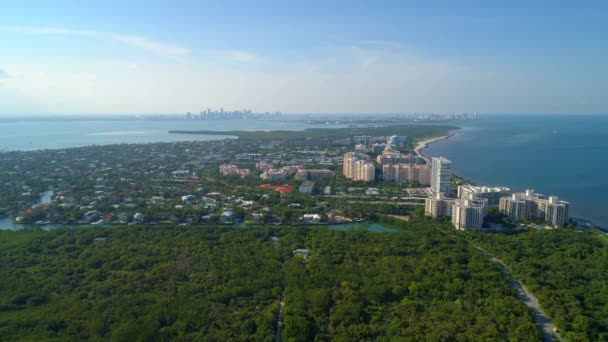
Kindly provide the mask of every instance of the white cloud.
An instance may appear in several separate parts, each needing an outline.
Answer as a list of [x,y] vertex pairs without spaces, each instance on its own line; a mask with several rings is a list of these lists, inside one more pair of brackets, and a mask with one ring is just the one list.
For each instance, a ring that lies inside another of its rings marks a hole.
[[163,57],[175,58],[187,55],[189,50],[183,47],[154,41],[140,36],[119,34],[115,33],[107,32],[84,30],[76,30],[60,28],[46,27],[14,27],[12,28],[5,28],[0,31],[23,34],[42,35],[53,35],[74,36],[98,39],[104,39],[116,41],[125,44],[129,46],[147,51]]
[[[608,106],[607,98],[602,90],[603,74],[599,74],[590,83],[587,74],[569,78],[559,75],[530,74],[507,65],[492,65],[455,60],[429,58],[405,49],[375,43],[335,47],[313,56],[309,54],[294,59],[259,56],[237,50],[215,54],[221,58],[254,66],[240,69],[232,63],[218,65],[189,58],[182,63],[169,64],[151,60],[138,61],[136,66],[132,60],[89,60],[59,65],[43,59],[36,63],[26,61],[4,62],[1,67],[11,71],[11,78],[2,80],[3,86],[0,90],[0,113],[11,107],[15,113],[36,110],[41,113],[178,113],[209,108],[251,108],[255,110],[307,113],[443,112],[460,112],[545,113],[566,112],[589,113]],[[258,65],[251,61],[264,61]]]
[[233,51],[228,51],[226,54],[227,59],[231,60],[232,61],[244,63],[249,64],[259,64],[262,60],[261,58],[254,54],[245,51],[235,50],[231,50]]

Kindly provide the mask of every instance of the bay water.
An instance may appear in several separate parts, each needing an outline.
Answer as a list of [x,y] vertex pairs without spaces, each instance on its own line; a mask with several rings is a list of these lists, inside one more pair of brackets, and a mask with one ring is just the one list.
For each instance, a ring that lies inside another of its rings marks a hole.
[[428,156],[444,156],[452,161],[453,172],[480,185],[505,186],[517,191],[532,189],[546,195],[557,195],[562,199],[570,202],[570,216],[589,220],[605,228],[608,226],[608,116],[602,115],[484,115],[481,120],[457,123],[461,128],[450,138],[432,144],[422,152]]

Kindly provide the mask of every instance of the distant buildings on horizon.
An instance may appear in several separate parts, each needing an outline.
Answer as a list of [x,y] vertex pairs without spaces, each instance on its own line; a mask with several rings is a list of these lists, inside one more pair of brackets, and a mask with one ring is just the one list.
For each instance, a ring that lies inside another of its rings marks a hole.
[[278,119],[282,118],[282,113],[278,112],[270,113],[271,112],[258,113],[254,112],[250,109],[236,110],[224,110],[224,108],[220,108],[219,110],[214,110],[208,107],[208,109],[201,111],[200,114],[192,114],[190,111],[185,114],[185,120],[227,120],[250,119],[262,120],[263,119]]

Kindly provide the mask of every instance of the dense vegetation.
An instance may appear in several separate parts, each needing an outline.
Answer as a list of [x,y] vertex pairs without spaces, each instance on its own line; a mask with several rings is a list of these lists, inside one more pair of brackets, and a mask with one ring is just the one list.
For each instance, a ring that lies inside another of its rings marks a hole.
[[[285,309],[283,338],[290,341],[319,340],[341,340],[448,339],[537,340],[540,336],[526,307],[515,298],[504,277],[489,260],[459,237],[447,233],[441,223],[417,219],[412,222],[402,222],[397,233],[373,233],[365,231],[340,232],[322,228],[258,228],[242,229],[211,227],[135,227],[59,230],[46,233],[3,233],[0,251],[0,340],[61,340],[65,339],[116,340],[273,340],[283,283],[282,262],[286,281]],[[308,248],[312,256],[309,260],[292,254],[295,248]],[[270,242],[272,236],[280,237],[277,243]]]
[[569,341],[608,341],[608,243],[605,236],[566,229],[550,231],[542,231],[534,230],[515,235],[489,234],[477,234],[470,236],[473,241],[496,255],[508,265],[515,276],[523,280],[527,286],[538,298],[544,310]]
[[336,128],[310,128],[303,131],[273,131],[269,132],[251,131],[210,131],[206,130],[198,131],[170,131],[170,133],[187,134],[198,134],[221,135],[235,136],[245,140],[275,140],[288,141],[309,139],[330,138],[349,138],[353,136],[360,135],[376,136],[397,135],[407,136],[410,142],[423,137],[446,135],[448,131],[458,129],[458,127],[446,125],[397,124],[395,125],[381,125],[368,127],[364,126],[360,127]]
[[[278,270],[280,249],[268,246],[268,230],[260,230],[137,228],[122,229],[92,229],[56,231],[17,247],[5,249],[1,252],[0,287],[0,340],[43,340],[68,336],[83,339],[135,340],[136,338],[168,340],[177,338],[190,339],[230,340],[248,338],[267,340],[273,336],[279,297],[281,290],[281,276]],[[107,237],[105,242],[94,242],[96,237]]]
[[305,262],[290,258],[286,264],[287,284],[285,330],[287,340],[297,341],[334,339],[341,341],[383,340],[498,340],[535,341],[541,338],[526,307],[515,298],[503,275],[493,267],[493,263],[457,236],[440,233],[438,222],[429,221],[401,222],[392,219],[392,224],[402,228],[398,234],[370,234],[363,232],[339,233],[313,229],[305,235],[305,245],[311,249],[312,258]]

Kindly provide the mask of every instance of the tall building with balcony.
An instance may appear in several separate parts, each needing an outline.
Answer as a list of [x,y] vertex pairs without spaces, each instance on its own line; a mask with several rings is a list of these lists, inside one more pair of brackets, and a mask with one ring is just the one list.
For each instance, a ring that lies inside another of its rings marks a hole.
[[487,207],[488,199],[484,198],[476,198],[471,196],[466,199],[459,199],[455,200],[452,206],[452,222],[455,228],[461,230],[479,230],[482,228],[483,222],[487,214]]
[[360,160],[355,162],[356,166],[355,175],[354,180],[366,182],[373,182],[375,179],[375,166],[371,162]]
[[452,216],[452,209],[453,199],[447,199],[443,193],[437,193],[430,197],[425,199],[425,215],[434,218],[441,218],[448,217]]
[[536,193],[532,190],[527,190],[523,193],[516,193],[509,197],[501,197],[499,208],[500,212],[509,217],[512,222],[540,219],[550,224],[554,227],[562,227],[567,224],[568,220],[569,207],[569,203],[559,199],[557,196],[551,196],[547,199],[542,195]]
[[375,166],[370,161],[370,157],[365,154],[353,152],[349,152],[344,155],[343,164],[343,173],[345,177],[353,180],[369,182],[375,180]]
[[369,163],[370,159],[369,155],[361,153],[355,152],[349,152],[344,155],[343,162],[343,174],[346,178],[353,179],[355,178],[355,163],[360,160],[368,161]]
[[538,217],[538,210],[537,199],[542,198],[541,195],[537,194],[532,190],[529,189],[522,193],[515,193],[509,197],[501,197],[499,207],[500,212],[507,216],[512,222],[516,222],[524,220],[532,220]]
[[399,183],[399,184],[406,183],[417,183],[421,185],[429,185],[430,183],[431,170],[427,165],[417,164],[409,164],[402,163],[398,164],[386,164],[382,166],[383,176],[384,181]]
[[548,199],[537,199],[538,210],[538,214],[539,218],[544,218],[545,222],[550,223],[554,227],[562,227],[566,225],[568,221],[569,203],[565,201],[559,200],[558,196],[549,196]]
[[438,193],[442,192],[448,195],[451,191],[451,161],[443,157],[432,157],[431,176],[431,188],[434,193]]

